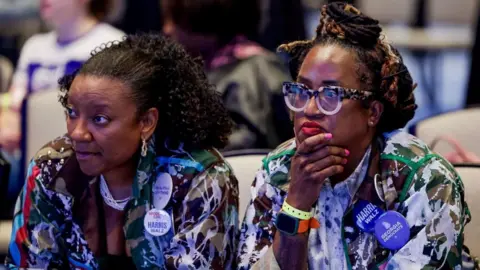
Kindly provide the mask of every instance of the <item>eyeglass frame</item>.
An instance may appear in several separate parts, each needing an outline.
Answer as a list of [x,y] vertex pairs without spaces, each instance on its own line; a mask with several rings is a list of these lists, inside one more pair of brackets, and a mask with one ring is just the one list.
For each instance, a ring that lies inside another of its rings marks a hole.
[[[318,109],[325,115],[333,115],[337,113],[341,110],[342,104],[343,99],[358,100],[363,101],[373,97],[374,93],[370,91],[363,91],[356,89],[350,88],[346,88],[339,86],[333,86],[329,85],[320,87],[316,90],[311,89],[304,84],[296,82],[284,82],[282,86],[282,91],[284,95],[284,100],[286,104],[289,109],[295,112],[300,112],[305,110],[308,105],[309,101],[312,97],[315,97],[315,101]],[[288,99],[288,92],[287,88],[292,86],[298,86],[306,92],[309,97],[307,101],[304,106],[300,108],[296,108],[292,105]],[[319,99],[319,95],[323,92],[325,88],[333,89],[337,91],[338,99],[338,104],[335,110],[331,111],[331,112],[324,109],[321,105]]]

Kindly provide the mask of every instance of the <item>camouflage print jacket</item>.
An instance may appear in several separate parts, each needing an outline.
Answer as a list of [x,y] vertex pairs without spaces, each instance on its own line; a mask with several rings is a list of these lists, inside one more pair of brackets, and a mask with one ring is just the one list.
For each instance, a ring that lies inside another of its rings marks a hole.
[[[126,249],[137,269],[230,269],[235,262],[236,234],[238,227],[238,183],[230,168],[215,149],[184,152],[181,147],[175,150],[165,149],[165,154],[158,157],[155,153],[153,140],[151,140],[147,156],[140,159],[133,187],[133,194],[125,209],[124,231],[126,242]],[[106,255],[106,240],[105,229],[101,226],[103,202],[100,194],[98,177],[88,177],[80,171],[69,137],[62,137],[51,142],[42,149],[30,165],[26,183],[17,202],[14,219],[12,238],[6,263],[10,268],[21,267],[59,269],[99,269],[99,258]],[[172,176],[173,188],[172,196],[164,209],[170,214],[174,222],[171,230],[163,236],[151,236],[144,227],[144,217],[152,207],[152,186],[157,174],[165,172]]]
[[[365,177],[346,210],[341,221],[327,220],[327,225],[335,223],[339,224],[343,243],[343,256],[349,269],[458,269],[472,267],[473,263],[468,252],[463,252],[463,229],[470,219],[470,214],[464,199],[464,188],[462,182],[451,165],[441,157],[430,151],[427,146],[418,139],[401,131],[395,131],[380,138],[372,147],[370,161]],[[296,151],[295,140],[290,140],[269,154],[264,160],[263,169],[258,172],[252,187],[252,199],[247,209],[241,229],[237,258],[238,269],[280,269],[271,248],[276,230],[274,221],[286,197],[289,186],[289,173],[291,158]],[[406,218],[410,227],[410,240],[399,250],[395,252],[382,247],[373,235],[360,231],[355,224],[352,210],[358,200],[366,200],[383,209],[397,211]],[[318,269],[317,265],[311,265],[321,254],[308,253],[309,269]],[[309,237],[309,251],[319,246],[319,238]],[[314,213],[319,221],[318,211]]]

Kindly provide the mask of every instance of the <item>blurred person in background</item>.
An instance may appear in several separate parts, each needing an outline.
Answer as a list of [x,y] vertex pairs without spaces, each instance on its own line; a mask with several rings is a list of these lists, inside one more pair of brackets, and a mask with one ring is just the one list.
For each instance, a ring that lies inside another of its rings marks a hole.
[[271,51],[275,51],[280,44],[286,43],[294,40],[305,39],[307,38],[305,23],[304,1],[292,0],[261,0],[262,6],[262,11],[259,30],[259,34],[256,40],[263,46]]
[[10,192],[15,197],[18,187],[22,185],[19,165],[20,155],[19,146],[21,138],[21,124],[22,118],[21,111],[24,101],[29,94],[41,91],[56,90],[58,79],[63,75],[70,73],[80,67],[82,63],[88,59],[93,48],[108,41],[120,39],[124,34],[120,31],[102,21],[107,15],[112,6],[110,0],[40,0],[40,10],[41,18],[53,31],[47,33],[37,34],[27,40],[22,49],[9,92],[1,96],[0,101],[0,146],[12,164]]
[[30,18],[38,14],[39,5],[40,5],[38,0],[0,0],[0,22],[13,19],[17,20],[25,18]]
[[282,141],[293,135],[293,131],[288,112],[283,102],[283,95],[281,91],[281,84],[285,81],[290,79],[286,65],[275,55],[251,40],[257,36],[260,13],[260,2],[256,0],[162,0],[161,4],[163,23],[163,32],[183,44],[192,55],[202,57],[204,61],[204,67],[211,83],[216,85],[231,116],[236,124],[234,131],[225,150],[231,150],[251,148],[273,148]]

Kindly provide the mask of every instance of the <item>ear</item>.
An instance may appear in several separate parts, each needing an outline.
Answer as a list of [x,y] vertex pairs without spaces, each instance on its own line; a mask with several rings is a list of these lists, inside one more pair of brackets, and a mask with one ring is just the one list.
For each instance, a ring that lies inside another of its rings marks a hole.
[[384,110],[384,107],[382,103],[376,100],[375,100],[373,101],[372,101],[369,108],[369,112],[367,125],[372,128],[377,126],[377,125],[379,122]]
[[147,112],[142,115],[140,119],[141,137],[141,138],[146,140],[150,139],[153,134],[155,131],[158,122],[159,116],[159,112],[157,108],[150,108]]

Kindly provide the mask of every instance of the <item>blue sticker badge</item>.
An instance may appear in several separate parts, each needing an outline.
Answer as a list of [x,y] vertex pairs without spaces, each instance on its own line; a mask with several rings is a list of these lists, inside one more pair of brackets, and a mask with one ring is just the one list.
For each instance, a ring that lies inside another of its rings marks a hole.
[[393,211],[387,211],[377,219],[375,226],[375,235],[380,244],[386,248],[392,250],[398,250],[404,246],[408,241],[410,237],[410,228],[408,223],[406,219],[400,213]]
[[384,212],[382,209],[367,201],[363,200],[359,200],[355,205],[353,210],[354,218],[356,224],[359,229],[365,232],[369,233],[373,233],[375,229],[375,224],[377,220]]

